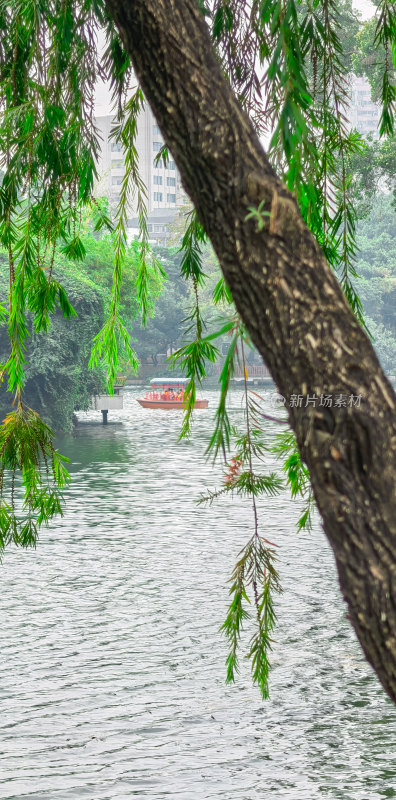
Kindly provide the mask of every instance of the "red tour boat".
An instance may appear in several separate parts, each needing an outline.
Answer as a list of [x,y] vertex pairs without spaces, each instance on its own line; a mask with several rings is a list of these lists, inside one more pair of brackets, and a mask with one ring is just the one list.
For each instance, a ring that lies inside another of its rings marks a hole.
[[[146,393],[146,397],[137,399],[138,403],[145,408],[176,409],[183,409],[184,405],[184,388],[188,381],[184,379],[176,378],[166,378],[164,379],[158,378],[150,380],[151,386],[151,391]],[[200,399],[195,400],[194,408],[208,408],[208,400]]]

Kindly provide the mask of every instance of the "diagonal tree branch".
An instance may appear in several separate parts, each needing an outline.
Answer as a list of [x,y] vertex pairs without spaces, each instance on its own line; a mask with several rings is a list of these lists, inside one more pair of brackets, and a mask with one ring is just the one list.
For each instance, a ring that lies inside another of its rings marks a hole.
[[[380,367],[371,343],[353,316],[318,245],[301,218],[295,201],[275,174],[248,119],[224,78],[196,0],[106,0],[107,8],[117,24],[137,74],[181,174],[184,185],[213,244],[237,308],[253,340],[265,360],[280,392],[288,400],[290,421],[311,476],[315,498],[336,559],[342,592],[349,605],[350,617],[364,651],[390,697],[396,701],[396,448],[395,393]],[[247,217],[250,206],[260,206],[268,215],[261,230]],[[324,401],[325,396],[333,398],[331,407]],[[293,401],[292,396],[302,396],[302,401]]]

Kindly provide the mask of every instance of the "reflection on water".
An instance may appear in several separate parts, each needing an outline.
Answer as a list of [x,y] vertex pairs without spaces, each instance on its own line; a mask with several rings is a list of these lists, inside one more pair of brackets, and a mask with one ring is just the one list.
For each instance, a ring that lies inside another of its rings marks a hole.
[[[270,701],[262,702],[250,682],[246,664],[235,688],[224,686],[225,645],[218,632],[227,604],[227,581],[237,554],[251,533],[250,507],[240,500],[207,508],[194,503],[199,492],[216,483],[220,473],[205,462],[203,452],[211,424],[216,394],[210,392],[210,410],[196,413],[194,441],[177,444],[180,413],[143,410],[134,400],[137,391],[125,391],[124,411],[110,413],[108,427],[102,426],[100,413],[81,414],[75,434],[59,441],[60,449],[72,458],[73,483],[68,491],[67,516],[43,535],[37,550],[8,552],[2,570],[0,797],[15,800],[124,800],[128,798],[221,800],[262,798],[367,800],[396,797],[395,712],[362,656],[348,623],[337,585],[332,555],[318,525],[312,534],[295,534],[296,508],[283,496],[262,503],[263,531],[280,545],[280,569],[284,591],[278,603],[279,623],[274,646]],[[233,393],[233,421],[242,420],[239,392]]]

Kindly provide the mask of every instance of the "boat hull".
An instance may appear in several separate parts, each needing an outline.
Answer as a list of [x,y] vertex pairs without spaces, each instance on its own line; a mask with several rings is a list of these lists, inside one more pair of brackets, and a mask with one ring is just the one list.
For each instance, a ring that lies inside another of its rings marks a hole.
[[[184,409],[184,405],[183,401],[161,400],[157,400],[141,399],[137,398],[137,402],[144,408],[157,409],[177,409],[182,410]],[[204,400],[199,399],[195,401],[194,408],[208,408],[208,400],[202,399]]]

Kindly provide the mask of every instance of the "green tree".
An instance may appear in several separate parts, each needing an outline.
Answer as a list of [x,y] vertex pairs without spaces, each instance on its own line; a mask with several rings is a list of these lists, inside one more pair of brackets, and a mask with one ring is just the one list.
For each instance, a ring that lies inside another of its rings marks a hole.
[[[53,317],[50,330],[47,335],[42,331],[37,333],[33,327],[31,318],[27,321],[30,335],[27,344],[27,360],[24,396],[26,404],[37,411],[46,424],[56,431],[71,430],[74,409],[88,409],[93,394],[105,390],[106,385],[103,370],[92,370],[88,368],[93,337],[104,321],[104,300],[93,283],[80,274],[75,278],[67,274],[67,270],[58,269],[57,274],[61,277],[76,315],[67,321],[59,311]],[[3,383],[0,389],[0,406],[2,418],[12,410],[12,397]],[[9,343],[7,327],[3,324],[0,328],[0,350],[3,361],[7,358]],[[2,256],[1,285],[2,296],[6,296],[7,290],[5,279],[6,255]]]
[[[173,240],[177,243],[171,247],[155,247],[153,252],[163,267],[167,276],[162,292],[155,300],[155,306],[145,325],[135,324],[134,332],[135,342],[134,346],[139,358],[152,358],[155,365],[157,364],[157,354],[166,354],[169,350],[174,351],[185,337],[185,319],[188,315],[193,299],[192,289],[180,273],[180,268],[182,259],[181,244],[183,232],[181,226],[185,227],[185,219],[183,213],[179,223],[175,223]],[[213,302],[213,291],[221,276],[221,271],[217,260],[210,245],[206,244],[202,251],[202,268],[205,275],[205,283],[200,290],[200,306],[202,314],[208,329],[215,329],[220,315],[220,310]]]
[[[126,171],[114,234],[114,273],[109,315],[95,342],[93,362],[107,355],[110,385],[114,379],[120,346],[136,362],[119,305],[126,250],[127,198],[135,186],[142,230],[137,286],[143,317],[147,316],[151,280],[159,266],[150,267],[143,187],[139,178],[135,144],[138,113],[145,96],[152,106],[166,143],[176,161],[195,210],[183,239],[182,274],[192,282],[194,338],[177,356],[190,376],[188,415],[194,398],[195,380],[205,375],[205,362],[216,358],[212,335],[206,336],[198,297],[203,284],[202,247],[209,236],[225,279],[216,289],[216,298],[233,298],[237,312],[220,332],[232,331],[231,343],[222,378],[223,387],[212,444],[214,452],[226,449],[230,435],[225,396],[237,351],[243,363],[248,334],[267,363],[281,393],[289,400],[293,395],[363,397],[363,405],[347,404],[334,408],[290,405],[288,412],[298,451],[291,435],[282,441],[292,492],[296,493],[309,473],[314,496],[335,555],[342,590],[349,605],[350,618],[366,654],[391,698],[396,699],[395,496],[396,446],[395,397],[362,326],[361,304],[355,290],[356,221],[351,204],[350,156],[363,148],[360,137],[346,126],[348,89],[339,33],[337,2],[320,0],[300,18],[293,0],[260,0],[254,3],[190,0],[84,0],[11,2],[0,2],[0,27],[3,43],[1,68],[3,115],[0,137],[5,155],[0,238],[9,253],[10,302],[8,311],[11,355],[6,364],[10,391],[16,393],[18,408],[2,430],[3,467],[23,470],[29,519],[19,525],[14,506],[3,504],[3,536],[17,542],[39,506],[41,523],[59,510],[58,495],[40,484],[40,440],[49,454],[51,437],[22,405],[26,312],[34,313],[36,328],[48,328],[49,313],[59,305],[67,316],[71,312],[64,289],[54,278],[52,254],[59,238],[67,255],[82,260],[81,211],[91,200],[98,143],[92,120],[94,78],[103,67],[111,77],[118,114],[114,134],[125,150]],[[260,491],[277,491],[276,478],[256,473],[253,459],[261,455],[247,401],[247,427],[238,441],[239,476],[230,478],[230,488],[251,496],[255,529],[232,575],[232,601],[224,628],[230,643],[228,678],[233,679],[237,665],[237,645],[249,591],[257,620],[250,651],[254,679],[267,694],[268,656],[274,619],[273,592],[279,589],[272,551],[260,534],[255,499]],[[392,134],[396,89],[393,82],[392,49],[395,37],[394,2],[380,0],[375,47],[384,46],[386,54],[381,94],[381,134]],[[106,30],[107,48],[102,65],[93,43],[98,27]],[[141,86],[124,102],[132,64]],[[263,152],[257,133],[272,132],[269,157]],[[306,63],[315,64],[313,85],[307,80]],[[102,213],[97,225],[109,225]]]
[[167,355],[168,349],[175,350],[184,328],[183,321],[186,316],[189,305],[189,293],[188,286],[180,275],[180,268],[181,256],[177,248],[155,247],[155,255],[160,261],[167,275],[167,279],[160,296],[156,299],[155,308],[144,326],[141,324],[136,326],[134,333],[136,339],[135,348],[139,358],[152,358],[154,365],[157,365],[157,354]]
[[383,45],[378,46],[375,42],[375,38],[376,20],[373,18],[364,23],[360,31],[357,32],[352,55],[352,67],[355,74],[361,76],[366,76],[371,86],[372,101],[379,102],[381,98],[385,57],[385,49]]
[[358,75],[364,75],[368,78],[371,88],[373,102],[384,102],[385,106],[381,122],[386,124],[384,130],[389,129],[386,122],[388,114],[386,107],[390,109],[396,98],[395,86],[396,68],[394,56],[394,10],[391,3],[381,0],[373,0],[377,8],[377,15],[365,23],[360,31],[356,34],[352,62],[353,71]]
[[[76,265],[69,261],[68,268],[77,277],[79,275],[92,281],[102,296],[107,313],[110,307],[114,267],[114,257],[113,240],[109,233],[95,237],[88,227],[82,234],[81,239],[85,252],[84,259]],[[140,245],[136,239],[126,247],[122,285],[120,289],[120,299],[119,306],[122,316],[128,326],[132,331],[136,319],[140,314],[140,306],[138,288]],[[147,299],[147,314],[151,316],[154,312],[156,298],[160,296],[164,279],[162,275],[155,273],[152,278],[150,295]],[[147,261],[149,265],[152,257],[148,254]]]
[[361,151],[354,154],[351,159],[351,169],[353,176],[353,190],[357,217],[361,219],[368,215],[379,197],[386,191],[391,192],[394,209],[396,208],[396,137],[392,136],[384,140],[376,140],[370,135]]
[[337,6],[339,25],[339,37],[342,49],[343,62],[347,72],[353,72],[353,59],[356,48],[356,38],[362,27],[362,23],[360,17],[360,12],[354,8],[351,0],[341,0]]
[[[49,333],[34,330],[32,316],[28,318],[29,337],[27,345],[27,360],[24,396],[26,404],[35,409],[46,423],[56,432],[71,429],[74,409],[85,410],[89,407],[92,395],[106,389],[105,373],[101,365],[92,371],[88,366],[94,337],[103,324],[110,305],[113,276],[113,244],[109,234],[95,237],[90,228],[90,217],[87,216],[81,235],[81,243],[84,249],[83,261],[74,262],[58,249],[54,254],[53,265],[53,276],[65,289],[76,315],[66,321],[59,311],[54,315]],[[120,308],[128,328],[132,330],[139,312],[137,284],[139,255],[139,244],[135,241],[126,249],[124,278],[120,295]],[[3,416],[12,410],[12,396],[3,384],[0,391]],[[7,327],[4,323],[0,329],[2,357],[6,360],[9,341]],[[6,271],[7,267],[7,255],[3,252],[1,296],[7,297]],[[162,280],[158,280],[152,292],[148,313],[153,314],[155,297],[160,293]]]
[[[356,59],[357,44],[356,43],[358,35],[363,27],[360,16],[360,12],[353,7],[352,0],[338,0],[337,7],[337,13],[334,19],[336,26],[337,38],[340,44],[338,54],[341,60],[346,73],[354,71]],[[312,9],[310,3],[300,2],[296,7],[302,21],[308,17]],[[315,63],[307,63],[305,67],[312,82],[315,78]],[[329,13],[332,14],[332,6],[329,6]],[[316,17],[316,23],[321,18]],[[315,18],[313,14],[312,23]]]
[[374,340],[374,345],[382,365],[389,374],[395,374],[396,368],[396,243],[395,211],[389,195],[377,192],[371,213],[359,223],[358,230],[359,254],[357,269],[360,277],[359,284],[359,291],[365,314],[366,321]]

